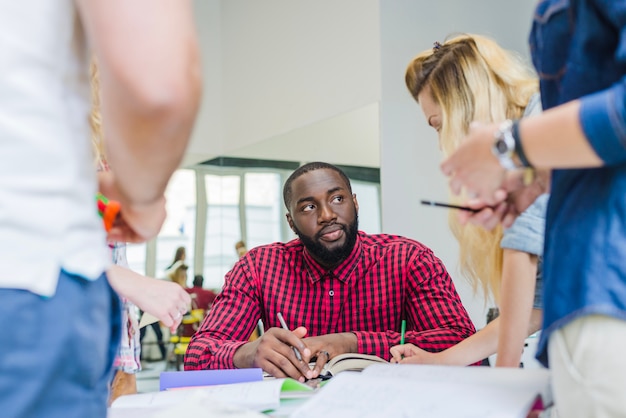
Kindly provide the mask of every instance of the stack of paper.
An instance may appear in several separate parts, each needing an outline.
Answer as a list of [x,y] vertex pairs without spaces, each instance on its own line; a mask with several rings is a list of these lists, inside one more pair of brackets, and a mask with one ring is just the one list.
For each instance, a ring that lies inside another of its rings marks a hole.
[[[209,416],[213,417],[226,416],[256,416],[255,412],[268,411],[278,409],[282,397],[288,398],[309,396],[315,391],[311,387],[291,379],[269,379],[261,381],[189,388],[122,396],[115,401],[109,409],[108,418],[135,418],[140,417],[159,418],[163,416]],[[201,414],[190,414],[195,411],[201,411]],[[161,415],[169,411],[169,415]],[[176,411],[176,415],[171,414]]]
[[362,372],[344,372],[333,378],[313,397],[301,405],[291,416],[298,418],[318,418],[322,416],[335,416],[345,418],[389,417],[470,418],[525,418],[540,396],[546,405],[551,403],[549,372],[545,369],[527,369],[417,365],[377,364],[369,367]]

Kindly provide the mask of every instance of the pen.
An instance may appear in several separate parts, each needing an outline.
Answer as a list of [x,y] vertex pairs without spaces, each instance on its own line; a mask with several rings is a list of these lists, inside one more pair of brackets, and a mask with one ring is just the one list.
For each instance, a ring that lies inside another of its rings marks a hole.
[[441,207],[463,210],[473,212],[475,213],[480,211],[485,208],[476,209],[465,206],[444,203],[428,200],[420,200],[421,204],[425,205]]
[[[404,318],[401,323],[401,334],[400,345],[403,345],[405,342],[406,322],[406,321]],[[404,354],[400,357],[404,358]]]
[[[289,329],[281,313],[279,312],[278,311],[277,315],[280,323],[283,329],[288,330],[290,330]],[[302,361],[302,358],[298,350],[294,347],[292,347],[296,356],[299,361]]]

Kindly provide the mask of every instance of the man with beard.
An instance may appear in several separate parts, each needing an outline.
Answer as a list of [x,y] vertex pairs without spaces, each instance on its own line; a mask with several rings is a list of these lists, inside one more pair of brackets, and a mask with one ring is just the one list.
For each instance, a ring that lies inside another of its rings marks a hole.
[[[289,226],[299,237],[287,243],[275,243],[252,248],[226,275],[225,284],[212,309],[190,342],[185,358],[185,370],[259,367],[275,377],[291,377],[301,381],[317,377],[326,362],[337,355],[350,352],[376,355],[389,360],[391,346],[399,344],[402,319],[407,321],[405,340],[429,351],[441,351],[472,335],[475,329],[442,262],[424,245],[404,237],[383,234],[371,235],[358,231],[358,203],[346,174],[339,167],[316,161],[298,168],[286,181],[283,192]],[[265,334],[251,342],[247,341],[260,318],[266,326]],[[291,331],[281,328],[279,312],[283,317]],[[311,361],[317,362],[312,370],[308,365]]]

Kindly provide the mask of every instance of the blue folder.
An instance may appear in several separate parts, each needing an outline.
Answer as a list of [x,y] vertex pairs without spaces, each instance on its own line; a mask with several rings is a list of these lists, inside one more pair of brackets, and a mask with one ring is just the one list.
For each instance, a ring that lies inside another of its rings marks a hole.
[[230,369],[208,370],[186,371],[176,371],[162,372],[160,375],[160,391],[174,388],[226,384],[246,382],[259,381],[263,380],[263,373],[261,368],[247,368],[245,369]]

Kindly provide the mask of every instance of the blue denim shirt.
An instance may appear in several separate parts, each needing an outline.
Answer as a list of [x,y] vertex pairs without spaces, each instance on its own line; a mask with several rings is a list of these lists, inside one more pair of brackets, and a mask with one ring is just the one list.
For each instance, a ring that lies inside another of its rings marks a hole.
[[581,99],[580,121],[584,132],[594,150],[605,163],[605,167],[590,169],[553,170],[550,200],[547,211],[544,256],[544,324],[537,356],[544,365],[548,364],[547,343],[552,331],[583,315],[599,314],[612,316],[626,320],[626,0],[548,0],[540,1],[536,9],[530,39],[531,54],[540,79],[542,101],[544,110],[575,99]]

